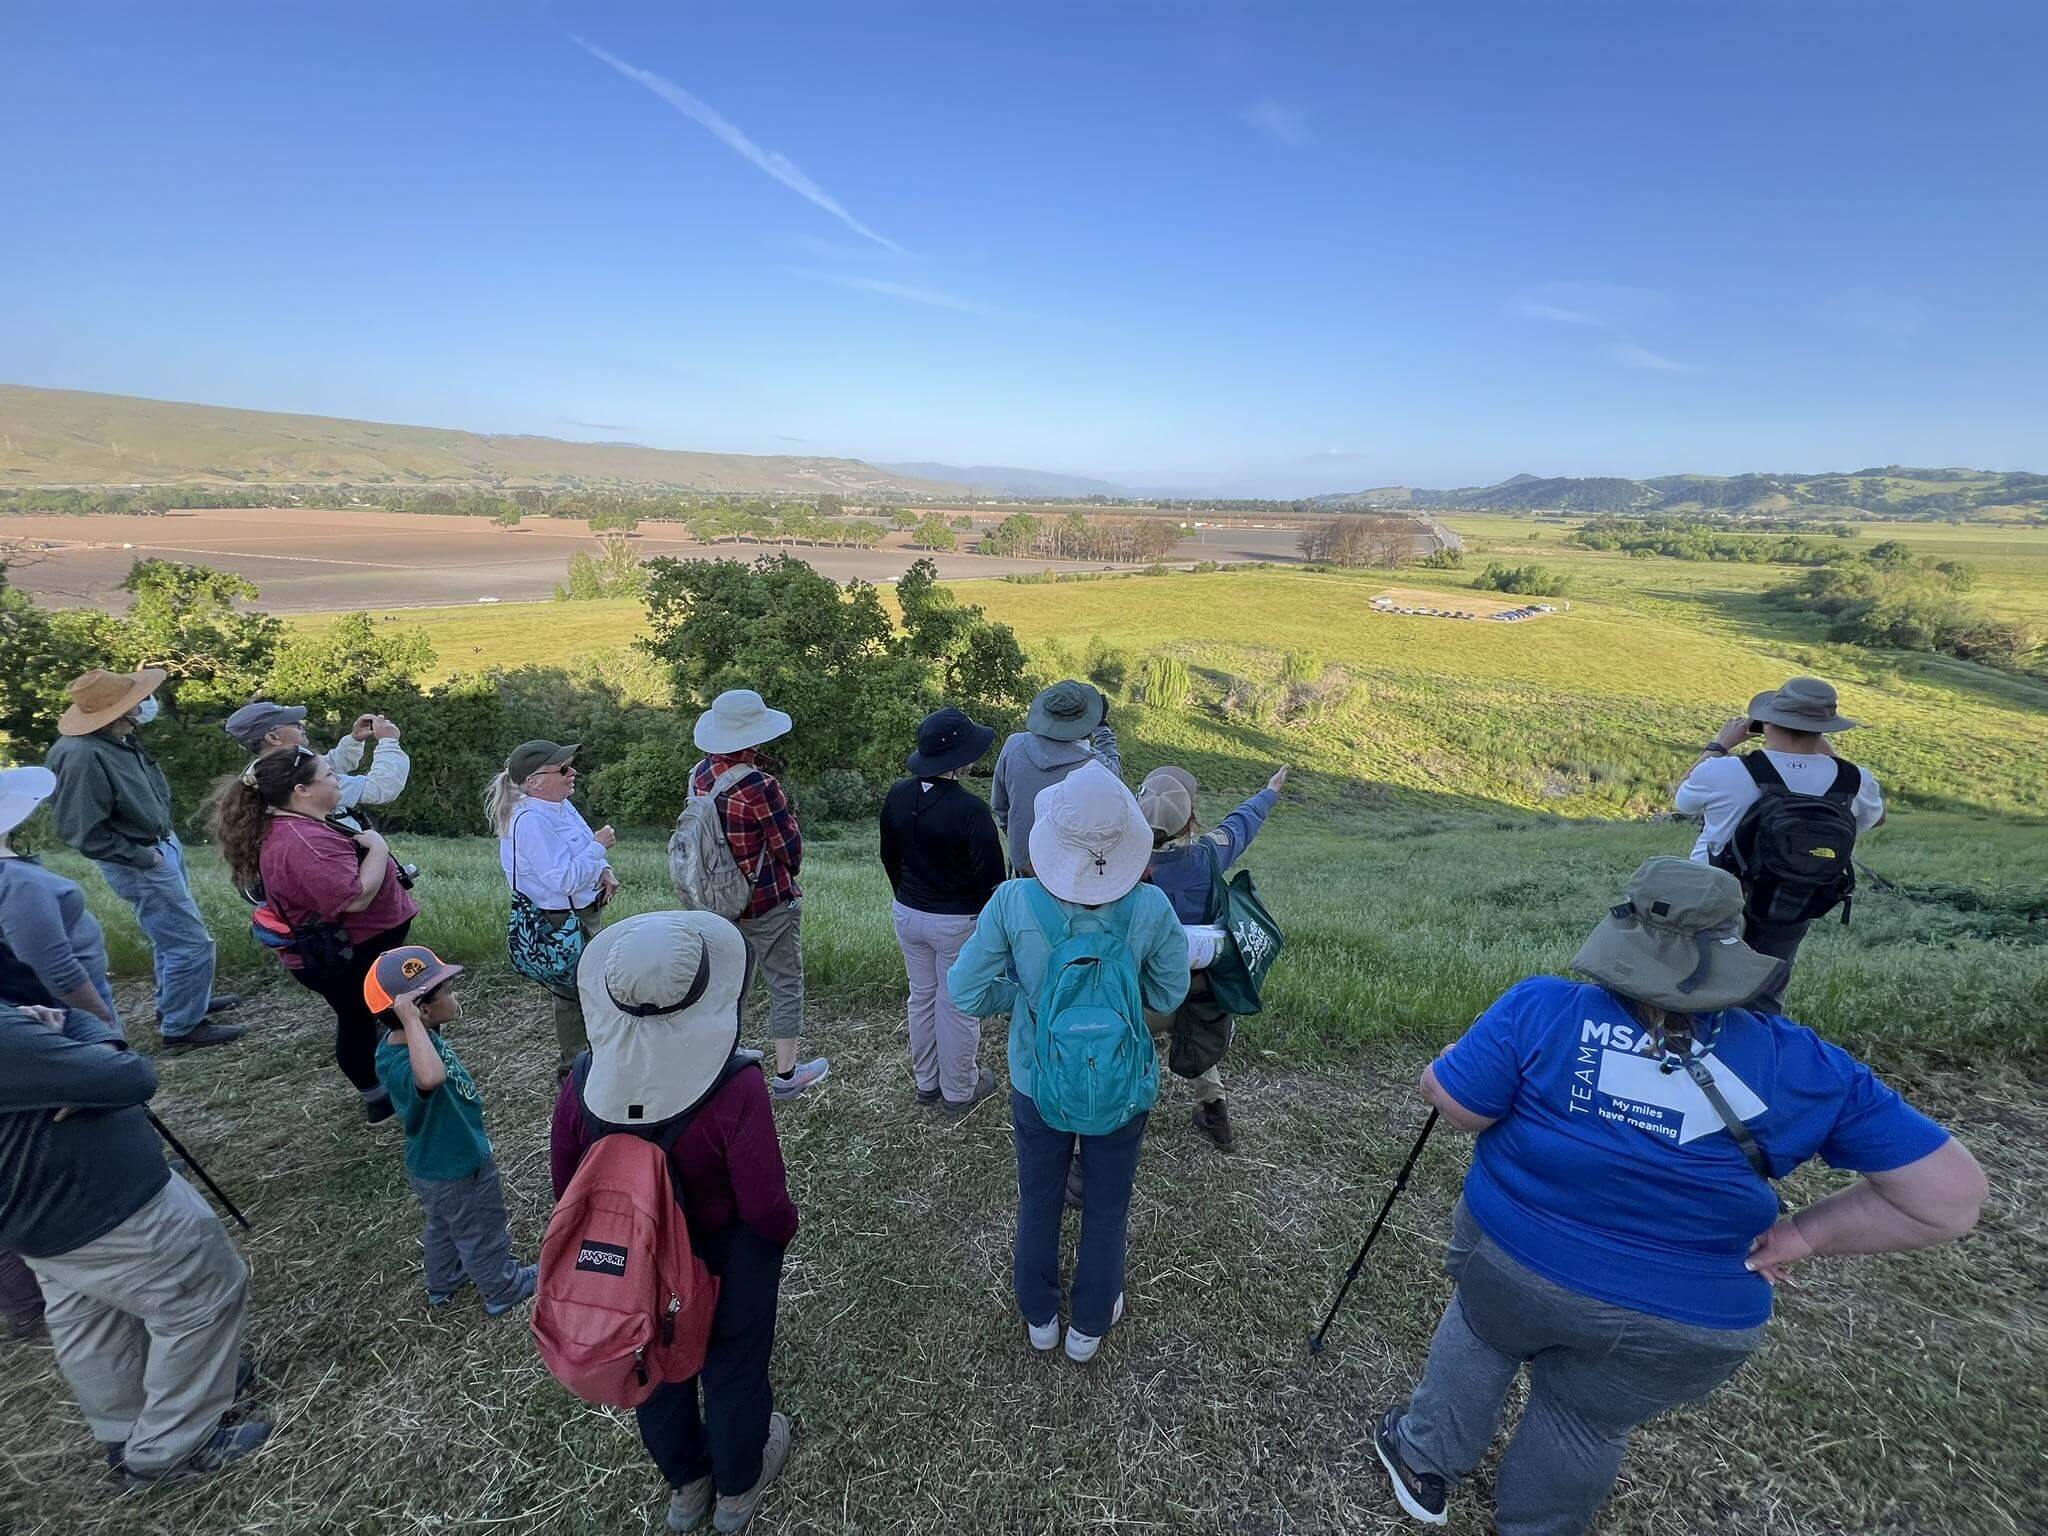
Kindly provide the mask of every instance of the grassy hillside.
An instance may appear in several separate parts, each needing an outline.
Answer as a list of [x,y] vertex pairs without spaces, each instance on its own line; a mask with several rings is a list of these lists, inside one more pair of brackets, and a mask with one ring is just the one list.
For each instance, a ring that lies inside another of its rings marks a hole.
[[956,494],[960,489],[885,471],[857,460],[669,451],[627,443],[588,443],[525,435],[496,435],[0,384],[0,486],[189,482],[215,484],[308,483],[412,484],[439,480],[504,485],[641,485],[726,493]]

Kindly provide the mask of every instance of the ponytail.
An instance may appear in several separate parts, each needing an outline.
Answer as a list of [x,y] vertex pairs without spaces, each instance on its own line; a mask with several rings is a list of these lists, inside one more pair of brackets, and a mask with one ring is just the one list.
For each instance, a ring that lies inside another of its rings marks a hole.
[[213,835],[237,886],[246,886],[259,879],[262,844],[270,810],[287,805],[294,789],[312,783],[321,760],[318,755],[303,747],[274,751],[253,759],[242,773],[222,779],[209,797],[209,819]]
[[501,770],[489,781],[484,798],[485,814],[493,835],[503,837],[508,833],[512,818],[520,803],[526,798],[523,786],[512,781],[507,770]]

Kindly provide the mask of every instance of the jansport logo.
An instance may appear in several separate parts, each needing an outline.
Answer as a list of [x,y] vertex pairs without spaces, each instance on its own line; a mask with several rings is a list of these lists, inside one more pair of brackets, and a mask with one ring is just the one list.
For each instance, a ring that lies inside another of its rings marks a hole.
[[622,1276],[628,1264],[628,1248],[591,1241],[580,1246],[575,1266],[576,1270]]

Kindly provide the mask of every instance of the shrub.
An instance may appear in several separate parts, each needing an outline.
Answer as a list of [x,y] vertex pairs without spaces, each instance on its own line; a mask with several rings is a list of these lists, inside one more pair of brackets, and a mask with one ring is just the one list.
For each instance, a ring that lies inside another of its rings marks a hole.
[[1161,653],[1156,653],[1145,658],[1141,666],[1137,693],[1142,702],[1154,708],[1177,710],[1184,708],[1192,691],[1191,677],[1185,662],[1178,658]]
[[1107,694],[1117,695],[1122,692],[1132,667],[1131,655],[1127,650],[1109,645],[1099,636],[1091,638],[1085,654],[1084,665],[1086,678]]
[[846,822],[866,819],[878,809],[879,799],[867,780],[860,772],[850,769],[827,769],[802,797],[803,810],[809,819],[819,822]]
[[1537,596],[1559,596],[1568,591],[1570,586],[1569,576],[1539,564],[1512,566],[1490,561],[1473,585],[1477,588],[1518,595]]
[[1289,651],[1283,658],[1281,670],[1282,680],[1291,683],[1313,682],[1323,674],[1325,664],[1322,659],[1309,652]]

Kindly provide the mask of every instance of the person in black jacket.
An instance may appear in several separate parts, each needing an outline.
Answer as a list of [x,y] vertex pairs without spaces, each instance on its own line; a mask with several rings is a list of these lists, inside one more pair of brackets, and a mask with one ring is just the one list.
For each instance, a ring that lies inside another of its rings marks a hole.
[[895,895],[892,913],[909,980],[909,1041],[918,1103],[961,1116],[996,1090],[993,1073],[978,1066],[980,1021],[955,1009],[945,988],[945,975],[974,931],[977,917],[1004,877],[1004,858],[996,823],[987,803],[958,782],[963,771],[986,754],[997,733],[950,706],[930,714],[919,726],[917,749],[907,759],[910,775],[891,788],[880,817],[880,852]]
[[118,1026],[88,1013],[0,1003],[0,1248],[20,1253],[41,1287],[57,1361],[110,1462],[136,1486],[216,1471],[256,1450],[271,1432],[268,1423],[223,1421],[254,1369],[239,1359],[249,1272],[221,1225],[200,1196],[168,1168],[144,1107],[156,1090],[157,1076],[148,1058],[130,1052]]

